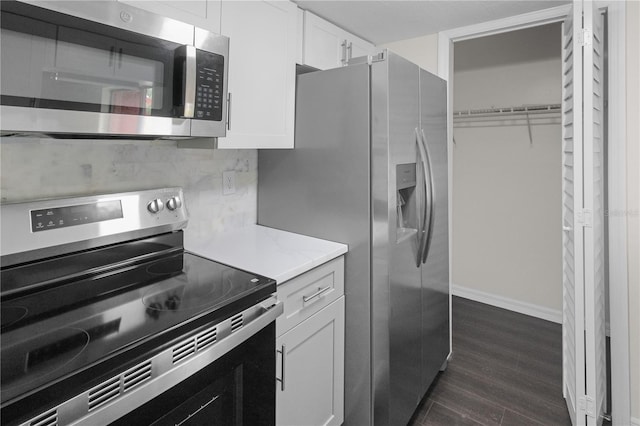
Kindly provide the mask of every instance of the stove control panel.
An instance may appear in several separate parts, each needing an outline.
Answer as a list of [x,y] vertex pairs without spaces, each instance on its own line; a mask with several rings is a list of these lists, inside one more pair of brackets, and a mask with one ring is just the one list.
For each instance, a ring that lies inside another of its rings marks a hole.
[[171,187],[138,191],[30,201],[17,203],[0,203],[0,255],[6,265],[29,261],[36,256],[42,256],[37,251],[45,248],[53,255],[63,254],[72,250],[85,249],[151,235],[179,230],[187,227],[188,215],[182,189],[178,187]]
[[44,209],[31,210],[31,230],[35,232],[72,226],[98,222],[115,219],[123,218],[122,203],[118,200],[110,201],[98,201],[93,203],[77,205],[57,207],[53,207]]

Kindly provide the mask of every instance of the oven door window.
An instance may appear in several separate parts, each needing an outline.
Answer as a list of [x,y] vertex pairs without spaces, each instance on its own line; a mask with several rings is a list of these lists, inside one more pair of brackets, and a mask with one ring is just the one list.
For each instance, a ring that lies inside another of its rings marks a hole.
[[179,45],[70,16],[45,10],[40,19],[3,11],[1,19],[1,48],[3,53],[1,91],[3,105],[151,116],[172,116],[173,108],[174,51]]
[[275,323],[271,323],[252,337],[223,356],[162,394],[112,423],[112,426],[146,425],[163,426],[202,426],[206,425],[227,426],[275,426]]
[[[237,402],[241,401],[242,367],[238,366],[233,370],[198,392],[192,396],[187,394],[188,398],[180,403],[168,413],[152,423],[152,426],[170,425],[183,426],[189,426],[213,424],[222,424],[232,426],[243,425],[241,405]],[[211,423],[217,418],[219,422]]]

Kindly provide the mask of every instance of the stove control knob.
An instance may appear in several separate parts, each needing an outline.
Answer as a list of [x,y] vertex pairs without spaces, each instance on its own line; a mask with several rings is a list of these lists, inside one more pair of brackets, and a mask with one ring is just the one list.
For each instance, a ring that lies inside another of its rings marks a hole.
[[182,202],[180,198],[178,196],[174,196],[168,200],[167,201],[166,205],[169,210],[173,211],[178,209],[182,206]]
[[161,199],[156,199],[154,200],[153,200],[147,204],[147,208],[150,213],[157,213],[163,210],[164,209],[164,205]]

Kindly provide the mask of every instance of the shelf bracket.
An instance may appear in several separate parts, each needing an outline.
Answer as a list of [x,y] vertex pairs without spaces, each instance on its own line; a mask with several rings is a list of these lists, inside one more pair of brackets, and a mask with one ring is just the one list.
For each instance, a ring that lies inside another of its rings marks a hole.
[[528,133],[530,144],[531,145],[533,145],[532,132],[531,128],[531,124],[528,110],[526,113],[526,119],[527,123]]

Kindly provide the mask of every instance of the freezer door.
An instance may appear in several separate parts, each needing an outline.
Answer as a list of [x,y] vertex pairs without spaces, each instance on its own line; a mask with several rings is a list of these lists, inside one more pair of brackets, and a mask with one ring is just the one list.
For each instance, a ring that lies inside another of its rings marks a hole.
[[370,327],[371,307],[370,290],[371,286],[370,139],[370,73],[368,64],[363,64],[300,75],[297,80],[295,150],[259,150],[258,224],[347,244],[349,249],[345,259],[346,328],[345,353],[345,425],[371,425],[371,369],[370,358],[371,332]]
[[421,112],[420,122],[421,132],[431,168],[431,186],[433,190],[431,204],[426,207],[432,211],[431,224],[427,230],[428,235],[427,250],[423,253],[422,282],[422,346],[423,350],[422,363],[422,386],[426,391],[448,356],[449,349],[449,264],[448,211],[448,166],[446,108],[446,82],[429,72],[420,70],[420,98]]

